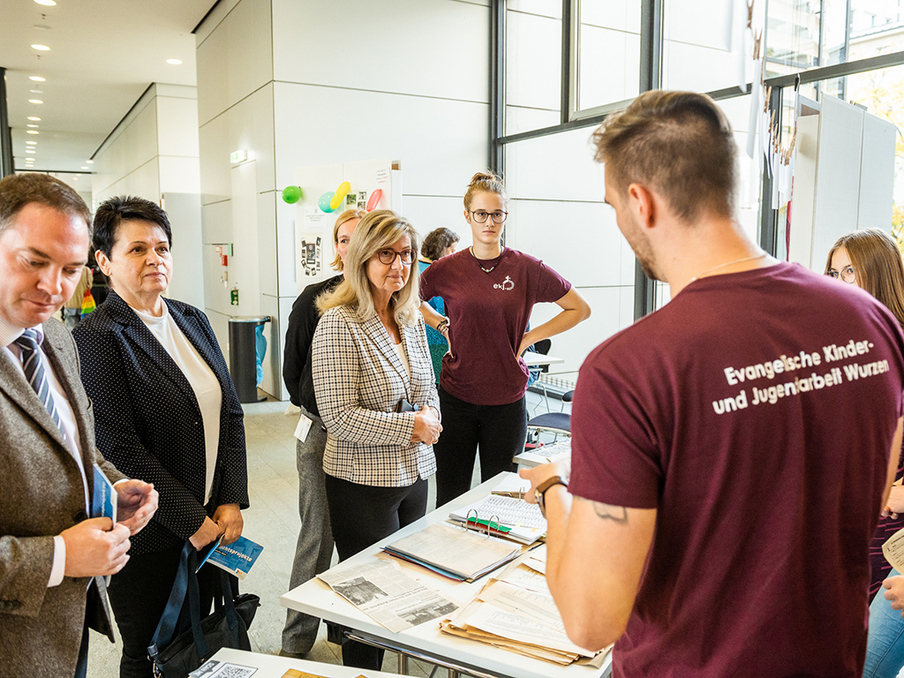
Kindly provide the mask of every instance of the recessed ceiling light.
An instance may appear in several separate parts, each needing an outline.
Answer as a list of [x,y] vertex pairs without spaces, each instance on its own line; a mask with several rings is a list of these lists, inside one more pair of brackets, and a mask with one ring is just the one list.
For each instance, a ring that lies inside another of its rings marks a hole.
[[41,104],[45,103],[41,100],[35,99],[29,99],[28,102],[34,104]]
[[50,49],[48,46],[37,44],[32,44],[31,47],[36,50],[39,51],[50,51]]
[[26,152],[28,154],[35,154],[36,152],[36,151],[31,149],[27,149]]
[[184,62],[178,59],[167,59],[166,62],[167,63],[171,65],[180,65]]
[[29,79],[35,82],[45,82],[46,78],[39,76],[30,76]]
[[35,145],[38,143],[35,141],[31,140],[27,140],[25,143],[28,145]]
[[29,92],[31,93],[38,94],[42,94],[43,92],[43,90],[37,89],[30,89]]
[[86,160],[86,163],[90,164],[94,164],[95,161],[88,159],[90,160]]
[[31,130],[26,130],[26,133],[29,134],[36,135],[40,133],[36,130],[33,130],[29,129]]
[[27,127],[30,128],[37,128],[40,126],[36,124],[27,124]]
[[55,0],[34,0],[37,4],[45,6],[54,6],[57,4]]
[[27,119],[31,121],[41,121],[41,118],[36,116],[28,116]]
[[90,170],[90,167],[86,166],[82,166],[81,169],[84,170]]

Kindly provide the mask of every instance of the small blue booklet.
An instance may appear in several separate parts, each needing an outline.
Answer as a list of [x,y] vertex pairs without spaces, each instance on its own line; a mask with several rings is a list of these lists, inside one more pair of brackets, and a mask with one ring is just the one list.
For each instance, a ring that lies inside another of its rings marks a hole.
[[112,484],[103,472],[99,465],[96,462],[93,466],[94,473],[91,512],[92,518],[105,517],[109,517],[115,526],[116,520],[118,498],[117,493]]
[[222,537],[213,543],[216,547],[207,552],[209,545],[199,555],[199,568],[207,562],[234,575],[243,580],[263,550],[262,546],[242,536],[232,543],[228,545],[221,544]]

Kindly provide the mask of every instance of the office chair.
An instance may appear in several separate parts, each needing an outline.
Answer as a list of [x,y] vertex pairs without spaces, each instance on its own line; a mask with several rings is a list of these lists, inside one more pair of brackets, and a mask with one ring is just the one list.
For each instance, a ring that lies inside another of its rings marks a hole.
[[[542,391],[544,399],[546,403],[547,412],[551,411],[549,403],[548,393],[545,385],[540,378],[543,373],[549,371],[549,365],[541,365],[528,368],[529,375],[527,388],[535,384]],[[548,355],[551,347],[551,339],[543,339],[530,346],[527,350],[544,355]],[[533,409],[534,415],[539,406],[538,402]]]
[[[529,419],[527,426],[527,446],[536,447],[541,433],[553,433],[555,442],[559,435],[571,435],[570,413],[561,411],[544,413]],[[569,389],[562,397],[563,404],[572,402],[574,391]]]

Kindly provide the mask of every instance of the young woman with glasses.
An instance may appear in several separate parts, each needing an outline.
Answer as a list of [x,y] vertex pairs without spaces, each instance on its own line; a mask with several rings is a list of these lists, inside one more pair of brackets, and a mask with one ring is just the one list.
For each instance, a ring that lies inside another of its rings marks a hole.
[[[904,526],[904,488],[901,483],[904,472],[904,464],[899,460],[895,483],[870,545],[870,597],[874,596],[870,608],[869,632],[864,677],[896,676],[904,664],[904,620],[884,596],[882,586],[885,579],[887,589],[904,589],[902,578],[891,566],[883,555],[882,546],[889,538]],[[845,235],[838,239],[828,253],[825,274],[847,283],[857,285],[886,306],[904,328],[904,265],[897,243],[889,234],[878,229],[863,229]]]
[[[472,232],[473,246],[434,262],[421,277],[421,300],[441,296],[446,303],[446,317],[439,315],[423,301],[420,308],[429,325],[445,335],[451,348],[443,360],[439,391],[444,433],[433,447],[437,460],[437,506],[445,503],[469,490],[476,453],[479,448],[482,480],[487,479],[504,470],[511,470],[513,456],[524,449],[527,417],[524,397],[529,374],[521,355],[532,344],[570,329],[590,315],[589,306],[569,282],[536,258],[502,245],[502,236],[508,212],[508,198],[501,178],[491,173],[478,173],[473,176],[464,198],[464,216]],[[554,302],[563,309],[553,318],[526,331],[533,305],[544,302]]]

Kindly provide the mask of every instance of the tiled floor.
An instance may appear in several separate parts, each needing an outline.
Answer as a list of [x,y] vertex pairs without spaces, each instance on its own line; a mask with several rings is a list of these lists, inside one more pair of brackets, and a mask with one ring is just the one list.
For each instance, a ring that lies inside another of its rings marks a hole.
[[[295,466],[295,440],[293,436],[298,417],[285,415],[287,402],[265,402],[244,405],[249,477],[250,508],[244,512],[244,534],[265,547],[262,555],[242,585],[242,590],[256,593],[262,600],[250,632],[254,651],[273,654],[279,652],[281,635],[285,619],[285,609],[279,604],[279,598],[287,589],[300,524],[297,509],[298,476]],[[98,634],[91,632],[88,678],[112,678],[118,675],[119,641],[115,646]],[[320,635],[308,658],[327,663],[341,663],[337,646],[325,641],[325,626],[321,625]],[[409,675],[425,677],[430,676],[434,666],[412,660],[409,664]],[[396,672],[397,656],[387,652],[383,669],[392,672]],[[435,503],[435,492],[431,481],[427,509],[431,511]],[[438,669],[436,676],[445,676],[445,669]],[[529,411],[533,414],[535,402],[530,402]],[[475,482],[479,476],[475,468]],[[538,398],[530,393],[529,398]]]

